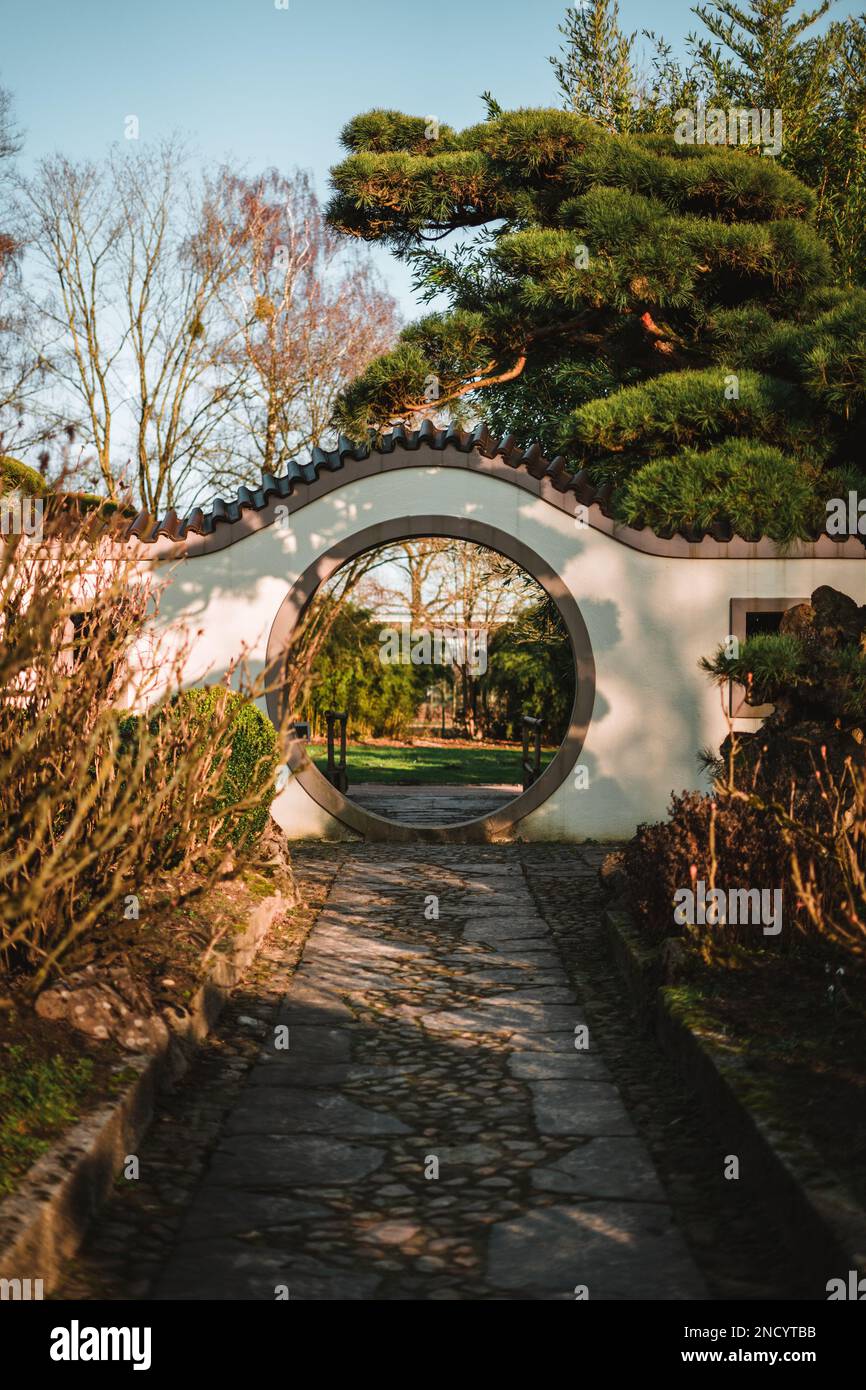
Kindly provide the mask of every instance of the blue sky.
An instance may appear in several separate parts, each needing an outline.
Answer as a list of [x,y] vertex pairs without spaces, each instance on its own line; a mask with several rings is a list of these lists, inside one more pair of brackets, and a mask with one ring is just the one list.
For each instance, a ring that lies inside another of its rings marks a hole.
[[[565,0],[293,0],[278,10],[273,0],[44,0],[24,6],[6,0],[7,13],[0,59],[0,82],[12,89],[26,138],[23,164],[58,149],[75,158],[97,157],[122,136],[125,116],[138,115],[143,141],[180,129],[205,160],[235,156],[252,172],[268,167],[312,169],[320,196],[326,196],[328,167],[340,158],[339,131],[349,117],[375,106],[390,106],[463,126],[484,117],[479,94],[489,88],[503,106],[558,105],[553,71],[546,58],[558,48],[557,26],[566,8]],[[677,45],[696,22],[683,0],[620,0],[621,22],[628,30],[651,26]],[[408,316],[414,307],[406,273],[390,257],[378,261]],[[841,0],[835,14],[860,12],[863,0]]]

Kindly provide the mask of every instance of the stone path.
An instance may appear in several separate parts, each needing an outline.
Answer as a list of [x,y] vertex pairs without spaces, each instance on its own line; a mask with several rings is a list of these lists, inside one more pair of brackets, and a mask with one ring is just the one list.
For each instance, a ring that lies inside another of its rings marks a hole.
[[[642,1142],[590,1034],[588,1048],[575,1048],[587,1019],[572,993],[550,928],[537,908],[515,847],[370,847],[347,850],[284,1000],[242,1016],[261,1038],[258,1056],[227,1106],[202,1173],[151,1289],[156,1298],[274,1299],[282,1289],[293,1299],[573,1299],[581,1286],[591,1299],[680,1299],[704,1297],[704,1288]],[[591,857],[577,861],[588,881],[595,871]]]
[[489,814],[510,802],[520,794],[521,786],[503,784],[466,787],[439,785],[416,787],[360,783],[349,787],[347,797],[363,808],[384,817],[406,824],[432,826],[453,824]]

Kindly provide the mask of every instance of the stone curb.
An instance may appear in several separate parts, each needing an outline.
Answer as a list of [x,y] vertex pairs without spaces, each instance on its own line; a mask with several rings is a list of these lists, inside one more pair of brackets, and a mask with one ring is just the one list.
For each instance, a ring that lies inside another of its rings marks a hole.
[[684,1081],[698,1096],[703,1109],[729,1148],[756,1177],[762,1199],[785,1233],[792,1252],[807,1270],[814,1270],[821,1291],[829,1278],[847,1279],[849,1271],[866,1274],[866,1213],[833,1175],[805,1137],[792,1135],[756,1110],[748,1095],[749,1068],[742,1058],[730,1055],[714,1036],[696,1031],[678,1012],[665,991],[661,951],[646,944],[621,900],[602,909],[602,921],[610,952],[625,981],[640,1018],[676,1064]]
[[188,1013],[172,1026],[168,1042],[156,1054],[132,1054],[122,1065],[137,1074],[115,1100],[88,1115],[64,1135],[32,1165],[21,1188],[0,1202],[0,1279],[42,1280],[42,1295],[48,1295],[56,1285],[64,1262],[78,1251],[91,1220],[107,1198],[116,1175],[149,1126],[160,1085],[185,1073],[192,1053],[214,1025],[230,994],[255,956],[275,920],[292,902],[278,893],[261,900],[251,912],[245,929],[235,940],[231,957],[217,956],[190,1002]]

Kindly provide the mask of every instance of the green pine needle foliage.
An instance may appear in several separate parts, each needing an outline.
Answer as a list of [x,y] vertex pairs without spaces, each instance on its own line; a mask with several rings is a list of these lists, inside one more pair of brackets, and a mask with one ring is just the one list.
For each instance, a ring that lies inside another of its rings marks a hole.
[[462,132],[399,112],[378,110],[356,117],[342,133],[347,156],[332,172],[331,224],[348,234],[379,241],[412,266],[422,294],[444,297],[448,305],[405,329],[394,349],[377,360],[349,386],[337,405],[335,424],[353,438],[428,414],[464,422],[485,417],[494,429],[533,442],[613,487],[616,514],[668,532],[712,526],[771,536],[783,543],[821,531],[825,502],[845,479],[863,480],[862,442],[866,429],[866,293],[837,283],[830,251],[815,229],[816,194],[779,162],[751,149],[678,144],[660,129],[620,134],[574,110],[503,110],[489,100],[487,119]]
[[[575,411],[559,438],[559,446],[583,463],[605,459],[597,473],[605,481],[632,470],[635,458],[645,459],[676,446],[712,442],[727,435],[746,436],[798,446],[804,452],[817,450],[819,441],[799,393],[790,383],[748,370],[738,374],[721,367],[667,374],[589,402]],[[727,400],[726,392],[738,392]]]
[[766,536],[785,546],[803,534],[804,526],[817,535],[822,531],[827,511],[817,491],[827,479],[775,447],[750,441],[729,440],[704,452],[689,448],[672,457],[653,460],[629,477],[618,498],[617,512],[622,520],[634,526],[648,526],[659,534],[670,535],[677,531],[700,534],[714,526],[752,541]]

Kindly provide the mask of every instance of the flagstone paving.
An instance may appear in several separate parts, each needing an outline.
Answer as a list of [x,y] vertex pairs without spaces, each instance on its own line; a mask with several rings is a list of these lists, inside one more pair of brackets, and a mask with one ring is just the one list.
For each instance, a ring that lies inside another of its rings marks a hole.
[[350,783],[347,794],[350,801],[380,816],[413,826],[433,826],[453,824],[492,814],[517,797],[523,788],[517,784],[492,784],[467,787],[448,785],[400,786],[365,783]]
[[276,930],[180,1086],[162,1099],[155,1122],[140,1146],[140,1180],[118,1185],[55,1298],[352,1300],[575,1299],[676,1299],[800,1297],[799,1277],[744,1182],[723,1182],[722,1145],[654,1045],[635,1025],[598,927],[600,846],[320,845],[293,850],[298,881],[310,907],[305,923]]
[[282,1285],[291,1299],[450,1298],[575,1299],[575,1287],[585,1286],[590,1298],[698,1299],[704,1288],[646,1152],[598,1052],[574,1031],[586,1022],[513,850],[482,854],[437,847],[401,856],[369,852],[347,858],[306,945],[299,968],[274,1018],[266,1020],[260,1055],[226,1120],[155,1292],[159,1298],[274,1298]]

